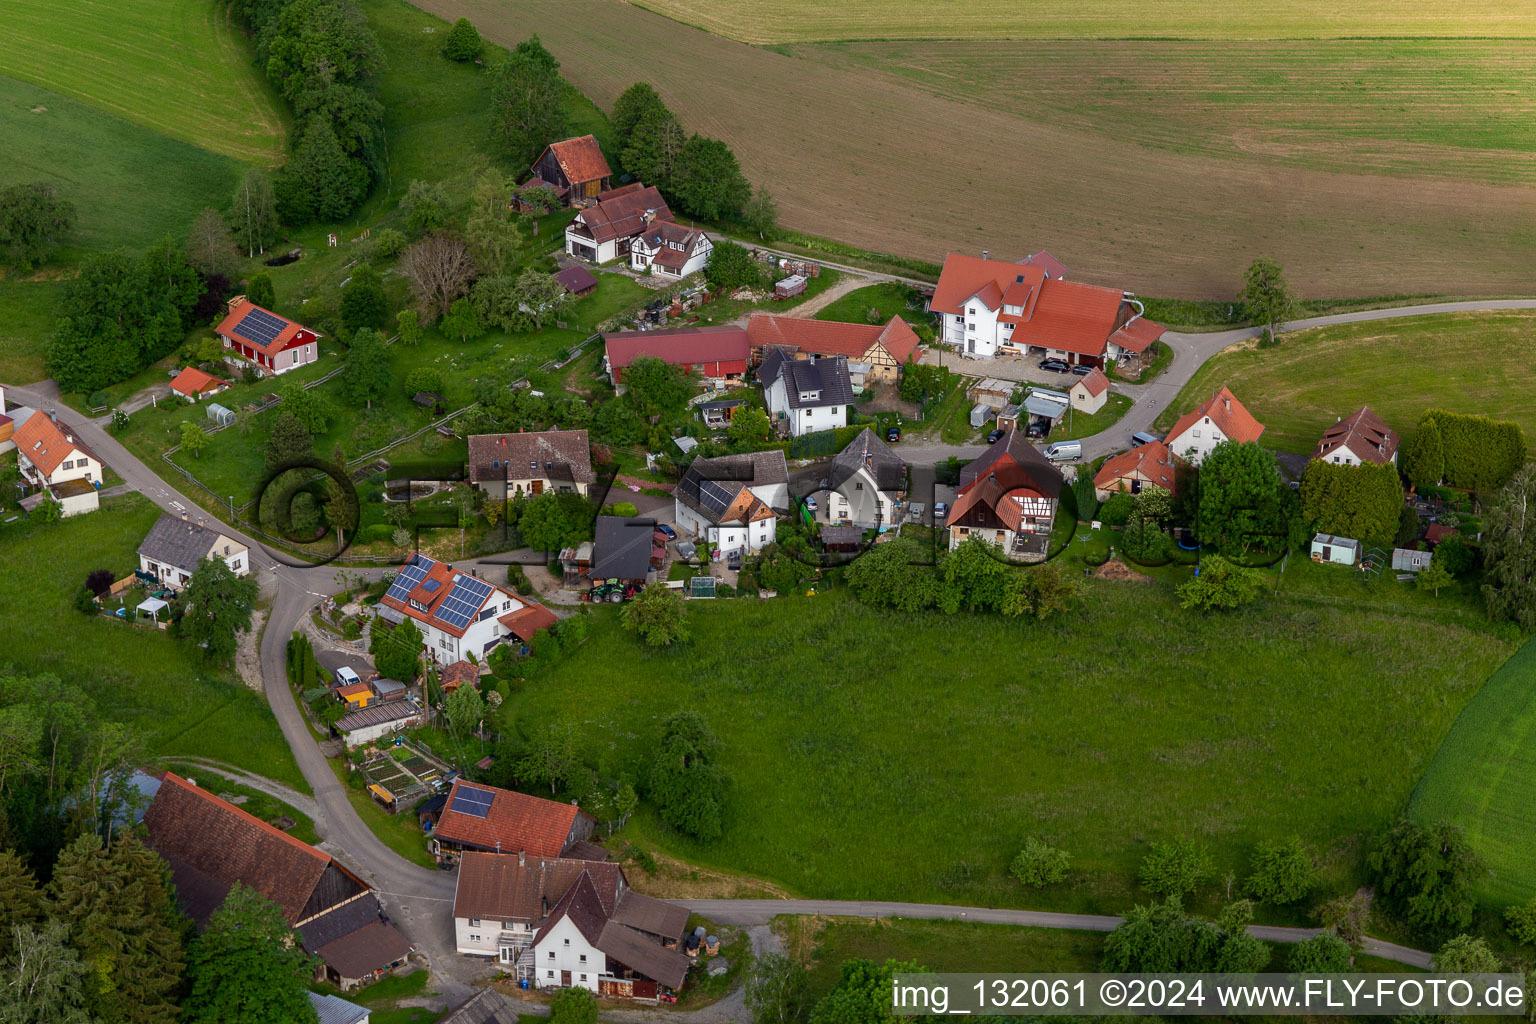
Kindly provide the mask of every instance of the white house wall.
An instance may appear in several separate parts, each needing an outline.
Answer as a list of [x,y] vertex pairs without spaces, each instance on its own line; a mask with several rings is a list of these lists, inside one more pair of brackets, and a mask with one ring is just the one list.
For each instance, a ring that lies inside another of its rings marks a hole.
[[599,978],[606,973],[606,956],[590,944],[571,920],[566,916],[540,934],[534,944],[535,983],[540,987],[562,987],[562,971],[570,971],[570,985],[597,991]]

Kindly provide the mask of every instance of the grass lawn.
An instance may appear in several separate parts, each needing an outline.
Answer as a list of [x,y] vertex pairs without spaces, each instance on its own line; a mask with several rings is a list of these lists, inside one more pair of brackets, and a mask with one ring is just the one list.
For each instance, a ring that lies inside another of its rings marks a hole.
[[1128,396],[1111,391],[1108,395],[1104,405],[1097,413],[1085,414],[1070,410],[1070,419],[1063,419],[1058,427],[1048,436],[1050,441],[1068,440],[1088,437],[1108,429],[1120,420],[1133,404]]
[[[664,716],[685,705],[703,714],[723,741],[722,760],[734,780],[724,839],[709,845],[669,835],[643,810],[639,828],[677,857],[756,875],[808,896],[929,900],[1114,913],[1138,897],[1131,880],[1149,842],[1188,832],[1211,844],[1219,873],[1246,870],[1247,851],[1260,839],[1299,833],[1321,852],[1329,890],[1356,884],[1360,840],[1397,815],[1458,712],[1513,646],[1490,632],[1385,604],[1338,613],[1337,599],[1285,594],[1234,615],[1204,618],[1181,612],[1163,585],[1094,584],[1075,612],[1040,625],[979,617],[897,616],[871,611],[836,589],[813,598],[691,604],[694,643],[685,651],[659,655],[639,648],[606,610],[597,613],[592,642],[509,700],[507,713],[528,736],[559,717],[576,723],[592,758],[614,766],[644,757]],[[1031,833],[1065,847],[1073,857],[1073,877],[1059,888],[1027,893],[1005,875],[1007,862]]]
[[405,809],[397,814],[389,814],[362,789],[356,788],[350,784],[346,760],[333,758],[330,763],[354,809],[378,839],[399,855],[419,865],[431,868],[436,866],[436,860],[426,851],[426,837],[422,832],[414,814]]
[[[309,792],[263,696],[240,683],[230,671],[206,667],[198,651],[160,632],[134,629],[102,617],[87,618],[74,609],[75,594],[88,572],[105,567],[122,577],[137,567],[136,548],[160,513],[141,495],[129,495],[110,500],[104,511],[43,526],[19,522],[0,525],[0,562],[6,565],[8,585],[0,589],[0,621],[6,622],[7,661],[22,673],[52,673],[87,690],[102,713],[140,729],[149,754],[201,756],[231,764]],[[67,627],[68,643],[61,643],[60,625]]]
[[1447,820],[1465,827],[1473,849],[1483,857],[1489,870],[1477,886],[1486,902],[1502,904],[1523,902],[1536,895],[1536,849],[1530,839],[1536,832],[1536,644],[1528,644],[1493,675],[1457,720],[1419,784],[1408,807],[1409,816],[1426,823]]
[[931,342],[934,336],[933,316],[924,311],[923,302],[912,288],[892,282],[885,282],[852,291],[824,307],[816,316],[817,320],[865,324],[868,320],[868,310],[873,309],[878,311],[881,323],[888,322],[891,317],[899,316],[913,326],[922,341]]
[[5,139],[5,159],[0,161],[0,187],[40,180],[54,181],[77,209],[76,228],[66,241],[81,248],[106,249],[121,246],[143,250],[168,233],[183,238],[197,212],[206,207],[225,208],[243,168],[233,159],[166,136],[60,94],[15,79],[0,77],[0,138]]
[[[281,101],[255,65],[250,46],[225,4],[210,0],[137,0],[129,4],[106,4],[82,0],[5,0],[2,8],[7,29],[0,39],[0,73],[38,83],[156,132],[240,160],[272,166],[282,161],[285,132]],[[162,178],[154,177],[157,199],[176,195]]]
[[1526,362],[1536,312],[1520,311],[1504,313],[1436,315],[1320,328],[1282,335],[1278,346],[1262,350],[1251,344],[1227,350],[1206,363],[1158,418],[1154,428],[1162,431],[1224,383],[1265,427],[1264,444],[1297,453],[1310,452],[1325,427],[1367,403],[1408,441],[1420,414],[1430,406],[1512,420],[1520,425],[1530,443],[1536,443],[1536,389],[1528,374],[1510,371]]
[[56,318],[56,306],[64,287],[63,281],[22,281],[0,280],[0,381],[18,385],[31,383],[47,377],[44,365],[47,340],[53,331]]

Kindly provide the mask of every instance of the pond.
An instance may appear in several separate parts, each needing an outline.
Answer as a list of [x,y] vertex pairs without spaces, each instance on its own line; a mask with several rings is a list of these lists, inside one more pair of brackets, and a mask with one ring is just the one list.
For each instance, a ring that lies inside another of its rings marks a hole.
[[266,266],[277,267],[289,265],[297,261],[301,258],[302,252],[300,249],[293,249],[288,252],[264,261]]
[[408,484],[395,484],[388,487],[385,496],[385,501],[398,502],[410,500],[419,500],[431,495],[437,491],[437,485],[419,482],[415,482]]

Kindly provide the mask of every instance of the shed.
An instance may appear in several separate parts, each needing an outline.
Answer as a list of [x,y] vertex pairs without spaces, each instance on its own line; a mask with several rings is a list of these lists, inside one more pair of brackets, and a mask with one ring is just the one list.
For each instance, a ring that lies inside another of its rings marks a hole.
[[789,298],[803,294],[807,286],[806,277],[796,274],[778,281],[775,286],[775,295],[779,298]]
[[1394,571],[1419,572],[1429,565],[1432,558],[1432,552],[1401,548],[1393,548],[1391,563]]
[[233,423],[235,419],[235,412],[217,403],[209,403],[206,410],[208,419],[221,426],[226,426]]
[[398,680],[383,677],[372,680],[372,687],[380,700],[395,700],[404,698],[406,694],[406,684]]
[[1025,398],[1024,409],[1032,416],[1040,416],[1053,422],[1065,414],[1069,401],[1068,396],[1059,396],[1054,393],[1034,390]]
[[980,428],[993,416],[994,410],[992,406],[984,401],[974,406],[970,414],[970,425],[974,428]]
[[849,361],[848,366],[850,381],[855,388],[862,390],[866,383],[868,376],[873,371],[873,364],[869,362],[855,361]]
[[570,294],[576,297],[581,297],[591,293],[597,287],[598,281],[596,277],[584,267],[578,266],[572,266],[559,271],[555,276],[557,282]]
[[1023,409],[1023,403],[1015,403],[1007,406],[998,413],[996,418],[997,428],[1006,432],[1016,429],[1020,424],[1020,419]]
[[820,528],[819,535],[824,551],[853,552],[862,547],[864,528],[850,525],[827,525]]
[[442,396],[434,392],[428,391],[422,391],[414,394],[412,399],[413,403],[434,413],[439,412],[444,404],[444,400]]
[[975,383],[967,390],[967,396],[970,401],[989,404],[993,409],[1000,410],[1006,407],[1017,385],[1012,381],[996,378],[984,378]]
[[686,454],[698,446],[698,441],[691,437],[685,435],[674,438],[674,443],[681,453]]
[[1361,547],[1359,540],[1319,533],[1311,540],[1311,559],[1315,562],[1324,562],[1343,565],[1354,565],[1359,562]]
[[373,798],[390,813],[394,813],[397,809],[395,796],[385,787],[377,783],[368,785],[368,790]]

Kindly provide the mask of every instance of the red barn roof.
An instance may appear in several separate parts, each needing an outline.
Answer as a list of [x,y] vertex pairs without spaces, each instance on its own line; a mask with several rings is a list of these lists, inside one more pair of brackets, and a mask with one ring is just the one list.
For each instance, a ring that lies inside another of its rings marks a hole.
[[[577,806],[492,787],[469,783],[459,778],[455,782],[434,833],[439,838],[467,846],[510,854],[522,852],[539,857],[560,857],[581,811]],[[458,800],[460,794],[467,791],[487,794],[474,802]]]
[[884,325],[852,324],[758,313],[749,318],[746,330],[753,349],[778,346],[818,355],[841,355],[853,360],[859,359],[878,342],[897,363],[904,363],[920,344],[918,337],[903,319],[894,316]]
[[178,373],[169,385],[172,390],[189,397],[195,397],[204,392],[230,386],[230,382],[210,375],[194,367],[188,366]]
[[[568,139],[550,144],[545,151],[553,153],[557,162],[569,181],[575,184],[610,177],[612,173],[594,136],[589,135]],[[534,164],[535,169],[542,158],[542,154]]]
[[1093,479],[1094,487],[1101,489],[1114,489],[1120,481],[1130,478],[1144,479],[1171,492],[1175,491],[1175,460],[1166,444],[1162,442],[1150,442],[1107,459]]
[[1138,354],[1143,352],[1166,332],[1166,328],[1162,325],[1138,316],[1123,325],[1108,340],[1123,350]]
[[641,357],[654,357],[670,364],[697,367],[708,376],[745,373],[751,347],[746,329],[730,326],[713,326],[641,332],[625,332],[603,335],[610,369],[617,373]]

